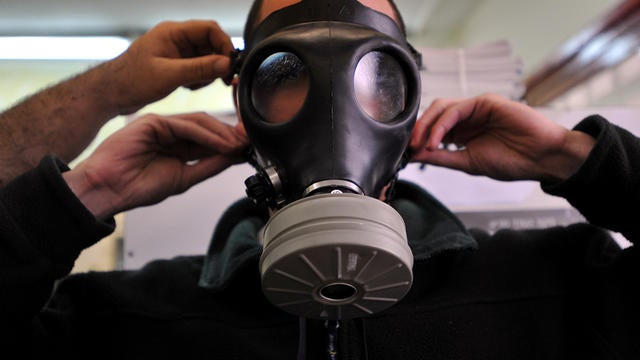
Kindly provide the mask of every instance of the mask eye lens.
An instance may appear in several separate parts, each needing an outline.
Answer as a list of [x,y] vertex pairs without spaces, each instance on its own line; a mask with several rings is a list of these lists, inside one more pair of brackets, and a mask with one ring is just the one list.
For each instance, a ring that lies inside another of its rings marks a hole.
[[290,120],[301,108],[307,96],[309,89],[309,79],[307,67],[296,55],[286,52],[279,52],[271,55],[264,60],[256,71],[251,87],[251,100],[255,108],[264,119],[271,123],[281,123]]
[[387,53],[376,51],[368,53],[360,59],[355,71],[355,77],[354,82],[356,98],[361,108],[370,116],[378,122],[388,122],[392,120],[402,112],[405,107],[407,88],[407,82],[404,71],[396,59]]

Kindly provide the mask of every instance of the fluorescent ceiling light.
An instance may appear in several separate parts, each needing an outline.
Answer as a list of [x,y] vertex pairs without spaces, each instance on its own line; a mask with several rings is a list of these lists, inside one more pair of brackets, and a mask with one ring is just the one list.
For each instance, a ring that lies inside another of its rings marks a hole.
[[[109,60],[119,55],[127,49],[132,42],[128,39],[123,37],[111,36],[10,36],[4,37],[0,36],[0,60]],[[244,43],[242,37],[232,37],[232,41],[235,48],[244,48]]]
[[69,36],[12,36],[10,37],[0,37],[0,59],[9,60],[104,60],[111,59],[117,56],[127,49],[130,44],[129,40],[123,37],[109,36],[79,36],[75,37]]

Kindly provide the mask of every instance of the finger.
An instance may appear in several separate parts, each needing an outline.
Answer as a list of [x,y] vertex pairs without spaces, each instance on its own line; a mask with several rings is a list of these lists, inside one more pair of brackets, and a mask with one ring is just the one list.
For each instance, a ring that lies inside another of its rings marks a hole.
[[414,149],[418,149],[423,147],[426,141],[429,130],[432,125],[436,120],[445,110],[449,106],[457,100],[452,99],[437,99],[431,103],[429,107],[425,110],[416,123],[413,130],[410,143],[410,147]]
[[210,51],[217,54],[230,55],[234,48],[231,39],[227,33],[222,30],[217,22],[209,20],[191,20],[184,22],[184,26],[180,28],[178,36],[182,36],[182,39],[191,44],[195,49],[199,49],[200,53],[204,54]]
[[243,146],[249,143],[244,135],[239,132],[237,128],[231,125],[221,121],[214,117],[204,112],[194,112],[196,113],[191,113],[176,115],[176,117],[185,119],[192,121],[216,134],[231,144],[234,144],[238,146]]
[[444,139],[458,123],[471,117],[475,110],[477,101],[473,98],[468,100],[460,101],[447,107],[446,108],[437,119],[430,129],[426,143],[426,148],[433,150],[437,149]]
[[173,74],[179,75],[175,80],[176,86],[183,85],[189,87],[191,86],[200,87],[210,83],[218,78],[224,78],[229,76],[233,73],[230,67],[230,57],[223,55],[207,55],[199,57],[182,59],[167,61],[168,66],[170,67]]
[[242,121],[238,121],[238,122],[235,127],[237,133],[242,142],[248,142],[248,136],[246,132],[246,129]]
[[185,140],[220,153],[230,153],[239,151],[242,144],[239,144],[236,137],[228,134],[230,126],[219,122],[202,121],[200,117],[193,119],[170,117],[166,117],[165,121],[169,129],[174,140]]
[[183,87],[193,91],[198,90],[207,86],[211,83],[210,81],[207,81],[203,82],[185,85]]
[[451,151],[444,149],[435,149],[437,150],[422,151],[415,154],[413,160],[420,163],[444,167],[457,170],[461,170],[466,172],[470,172],[467,150]]

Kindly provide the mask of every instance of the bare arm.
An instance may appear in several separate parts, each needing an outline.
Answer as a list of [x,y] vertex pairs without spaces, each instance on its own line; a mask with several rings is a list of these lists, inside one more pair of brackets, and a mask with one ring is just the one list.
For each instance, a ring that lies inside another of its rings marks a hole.
[[93,139],[101,127],[109,120],[118,115],[132,113],[144,106],[166,96],[178,87],[199,88],[221,77],[228,77],[230,73],[228,56],[233,49],[230,39],[214,21],[193,20],[179,23],[169,22],[161,23],[135,41],[126,52],[120,56],[31,96],[0,115],[0,187],[20,174],[34,167],[44,155],[54,153],[67,162],[78,156]]
[[109,83],[102,80],[104,64],[96,68],[49,88],[29,97],[0,115],[0,186],[3,186],[13,178],[35,166],[43,156],[51,152],[55,153],[62,159],[67,162],[78,156],[93,139],[101,127],[110,119],[118,115],[117,108],[109,103],[109,90],[102,86]]

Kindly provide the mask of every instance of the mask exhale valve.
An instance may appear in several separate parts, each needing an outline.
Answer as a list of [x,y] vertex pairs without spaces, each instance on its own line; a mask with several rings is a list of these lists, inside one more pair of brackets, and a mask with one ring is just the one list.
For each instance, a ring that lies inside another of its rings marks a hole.
[[274,214],[266,225],[263,234],[264,249],[260,262],[263,291],[272,303],[290,313],[304,317],[329,320],[340,320],[367,316],[388,308],[404,297],[411,287],[413,259],[412,253],[407,244],[405,225],[399,214],[384,202],[364,195],[336,193],[309,196],[287,205]]

